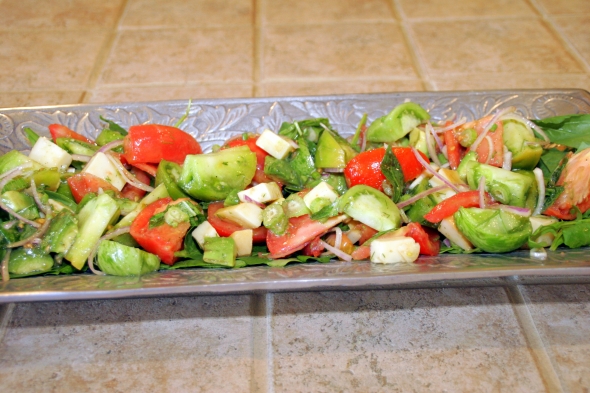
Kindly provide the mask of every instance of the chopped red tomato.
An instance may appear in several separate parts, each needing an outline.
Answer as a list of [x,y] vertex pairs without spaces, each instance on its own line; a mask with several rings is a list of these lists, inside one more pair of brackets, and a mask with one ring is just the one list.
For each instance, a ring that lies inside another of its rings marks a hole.
[[[224,207],[224,202],[222,201],[220,202],[216,202],[209,204],[208,211],[208,216],[207,220],[215,229],[220,236],[224,237],[228,237],[235,231],[246,229],[234,223],[220,219],[215,214],[217,210]],[[267,229],[261,226],[261,227],[253,229],[253,239],[254,243],[262,243],[266,240],[267,234]]]
[[162,160],[171,161],[181,165],[188,154],[200,154],[202,150],[200,145],[193,136],[175,127],[155,124],[148,125],[138,125],[130,127],[128,134],[124,139],[124,157],[129,164],[146,163],[157,164]]
[[[385,155],[385,148],[379,148],[360,153],[350,161],[345,168],[344,172],[345,178],[349,187],[360,184],[364,184],[382,191],[382,185],[385,177],[381,171],[381,162]],[[399,162],[406,182],[413,180],[422,173],[423,167],[416,158],[410,147],[392,147],[393,152]],[[427,160],[426,156],[421,153],[423,157]]]
[[360,237],[357,243],[358,245],[362,245],[364,243],[372,237],[378,232],[374,229],[365,224],[361,223],[357,221],[352,221],[348,223],[348,224],[351,229],[351,230],[355,230],[360,231],[361,236]]
[[355,249],[351,255],[352,259],[357,260],[368,260],[370,257],[370,246],[363,246],[361,245]]
[[182,249],[185,236],[190,227],[189,221],[178,223],[174,228],[165,222],[150,229],[149,224],[150,219],[155,215],[166,210],[168,206],[175,204],[187,199],[180,199],[175,201],[168,197],[156,201],[149,205],[141,211],[131,224],[130,231],[131,236],[147,251],[157,255],[165,264],[172,265],[176,260],[174,253]]
[[[122,197],[129,199],[133,201],[139,201],[146,193],[146,191],[140,189],[128,183],[122,188],[121,193]],[[138,180],[147,185],[149,185],[151,181],[150,176],[145,172],[135,167],[131,167],[131,172]]]
[[456,170],[461,160],[461,147],[455,135],[454,130],[449,130],[444,133],[444,140],[447,147],[447,153],[448,159],[450,166],[453,170]]
[[257,133],[252,135],[248,135],[247,139],[245,139],[241,136],[236,137],[229,140],[225,143],[225,147],[231,148],[246,145],[244,146],[248,146],[250,150],[256,154],[257,160],[257,166],[255,175],[253,181],[257,183],[263,183],[272,181],[272,179],[265,174],[264,169],[265,159],[269,154],[258,146],[256,144],[257,139],[260,137]]
[[309,215],[303,215],[303,216],[291,218],[286,232],[280,236],[268,231],[266,239],[268,250],[269,248],[271,258],[281,258],[291,254],[302,249],[315,238],[323,235],[343,220],[344,216],[333,217],[322,223],[311,219]]
[[136,163],[132,166],[143,171],[150,175],[150,176],[155,177],[157,173],[157,170],[158,166],[156,165],[150,164]]
[[[478,161],[481,163],[486,163],[493,166],[502,167],[504,154],[503,135],[503,126],[501,121],[497,121],[495,130],[493,131],[490,129],[483,140],[479,144],[475,150],[478,156]],[[491,120],[492,116],[490,115],[475,121],[463,124],[457,131],[459,131],[471,128],[475,129],[478,135],[481,135],[487,123]],[[490,144],[486,137],[489,136],[492,142],[492,148],[490,151]]]
[[431,256],[435,256],[439,254],[440,250],[440,238],[437,231],[428,228],[424,228],[418,223],[411,223],[407,225],[408,231],[405,236],[410,237],[420,246],[420,254],[425,255]]
[[[437,223],[443,220],[443,219],[452,215],[462,207],[468,208],[469,207],[479,207],[480,203],[479,198],[479,191],[468,191],[456,194],[451,197],[444,200],[432,208],[431,211],[424,215],[424,218],[431,223]],[[486,205],[492,203],[492,199],[490,194],[486,192],[484,197]]]
[[68,178],[67,181],[76,203],[80,202],[87,193],[98,193],[100,189],[107,191],[109,190],[115,192],[119,196],[120,194],[118,190],[108,182],[94,175],[87,173],[80,173]]
[[91,144],[94,144],[94,141],[91,140],[63,125],[57,124],[52,124],[48,126],[51,135],[54,142],[56,142],[57,138],[70,138],[74,139]]
[[317,257],[321,255],[325,248],[321,242],[321,237],[319,236],[315,238],[310,242],[303,248],[302,253],[303,255]]

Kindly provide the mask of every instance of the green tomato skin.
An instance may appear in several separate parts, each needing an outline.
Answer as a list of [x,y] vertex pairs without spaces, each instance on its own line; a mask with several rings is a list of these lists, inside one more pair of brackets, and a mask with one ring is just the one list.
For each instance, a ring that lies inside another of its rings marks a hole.
[[378,231],[396,229],[401,226],[401,216],[398,208],[392,200],[385,194],[371,187],[364,185],[356,185],[349,189],[341,198],[339,202],[339,210],[345,213],[354,219],[363,223]]
[[155,255],[142,250],[124,245],[114,241],[106,240],[99,245],[97,253],[97,262],[100,270],[109,275],[124,276],[140,276],[158,270],[160,266],[160,259]]
[[512,154],[512,169],[522,169],[533,170],[537,165],[544,150],[540,146],[528,145],[524,142],[531,142],[535,141],[534,135],[520,122],[510,120],[503,122],[504,131],[503,134],[503,142]]
[[12,251],[9,259],[8,270],[11,274],[22,276],[41,274],[51,270],[54,262],[53,258],[43,250],[39,248],[19,248]]
[[204,201],[224,200],[233,190],[243,190],[252,180],[256,171],[256,155],[245,145],[222,150],[215,153],[192,155],[186,157],[178,183],[181,188],[193,198]]
[[367,140],[370,142],[383,142],[388,143],[393,142],[403,137],[415,128],[419,124],[430,119],[429,113],[416,103],[407,102],[397,106],[387,115],[377,119],[371,124],[367,130]]
[[458,228],[465,237],[474,245],[484,251],[490,253],[502,253],[514,251],[522,246],[528,239],[532,232],[532,228],[529,218],[512,213],[499,209],[461,208],[454,214],[454,219]]

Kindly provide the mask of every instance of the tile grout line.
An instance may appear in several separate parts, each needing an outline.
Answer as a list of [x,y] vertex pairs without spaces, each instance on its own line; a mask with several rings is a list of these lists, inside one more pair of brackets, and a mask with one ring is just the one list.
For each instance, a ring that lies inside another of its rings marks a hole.
[[545,386],[548,392],[564,392],[557,370],[545,344],[542,339],[538,331],[525,299],[518,285],[512,284],[508,284],[505,288],[512,305],[515,315],[521,327],[532,356]]
[[266,366],[267,376],[267,393],[274,393],[274,366],[273,345],[273,341],[272,318],[274,306],[274,294],[270,292],[265,294],[266,304],[265,323],[266,321],[266,351],[267,355],[266,358],[267,362]]
[[252,0],[254,17],[253,36],[253,64],[252,87],[252,97],[257,97],[261,96],[261,81],[263,73],[262,69],[263,65],[262,57],[263,51],[263,31],[262,15],[264,12],[264,0]]
[[113,50],[115,42],[117,39],[119,27],[127,9],[127,0],[123,0],[123,1],[120,7],[119,14],[113,26],[109,31],[97,56],[86,85],[85,90],[80,100],[81,103],[86,102],[88,98],[88,96],[92,94],[96,88],[98,81],[106,63]]
[[590,65],[571,42],[554,21],[554,17],[549,14],[542,6],[538,4],[537,0],[528,0],[531,5],[540,15],[542,20],[546,25],[550,31],[562,45],[567,52],[574,57],[577,62],[582,65],[582,69],[587,73],[590,72]]
[[419,78],[420,79],[425,90],[438,90],[432,81],[425,65],[423,64],[422,57],[412,33],[408,25],[408,22],[401,6],[398,0],[391,0],[395,11],[399,18],[398,22],[408,51],[412,60],[413,65]]
[[3,342],[4,338],[9,323],[12,318],[12,315],[15,307],[15,303],[9,303],[7,304],[1,304],[0,307],[0,346]]

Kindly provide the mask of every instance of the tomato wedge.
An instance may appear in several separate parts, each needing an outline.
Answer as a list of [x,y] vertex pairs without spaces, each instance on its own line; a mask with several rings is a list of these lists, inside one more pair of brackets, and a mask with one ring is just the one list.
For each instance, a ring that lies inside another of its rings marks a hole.
[[115,192],[117,196],[120,196],[120,192],[108,182],[96,176],[89,173],[80,173],[68,178],[67,181],[76,203],[80,202],[87,193],[98,193],[101,188],[104,192],[108,190]]
[[[224,207],[224,202],[220,201],[209,204],[207,221],[212,225],[220,236],[225,237],[230,236],[234,231],[242,230],[246,228],[244,228],[234,223],[220,219],[215,214],[216,211]],[[262,243],[266,240],[267,236],[267,229],[261,226],[261,227],[253,229],[253,239],[254,243]]]
[[[462,207],[468,208],[469,207],[479,207],[480,203],[479,198],[479,191],[468,191],[464,192],[458,193],[444,200],[432,208],[431,211],[424,215],[424,219],[432,223],[437,223],[443,220],[443,219],[452,215]],[[486,192],[484,198],[486,204],[492,203],[492,199],[490,194]]]
[[59,124],[52,124],[48,126],[51,135],[54,142],[56,142],[57,138],[70,138],[85,142],[91,144],[95,145],[95,142],[91,140],[63,125]]
[[282,235],[277,235],[268,230],[266,240],[271,258],[282,258],[304,248],[310,242],[315,238],[324,234],[344,220],[346,216],[344,215],[333,217],[322,223],[311,219],[309,215],[303,215],[303,216],[291,218],[286,232]]
[[444,134],[444,140],[447,147],[447,153],[449,162],[451,169],[456,170],[460,163],[461,159],[461,147],[455,135],[454,130],[447,130]]
[[[382,191],[382,184],[385,179],[385,177],[381,171],[381,162],[385,155],[385,148],[379,148],[363,152],[354,157],[347,165],[344,170],[345,178],[349,187],[360,184],[364,184]],[[421,174],[424,168],[416,158],[410,147],[392,147],[392,151],[398,160],[403,173],[405,182],[413,180]],[[425,160],[427,160],[426,156],[420,152]]]
[[310,242],[302,249],[302,255],[317,257],[321,255],[325,248],[321,242],[321,240],[320,236],[319,236],[315,238]]
[[231,148],[245,145],[249,147],[250,150],[256,154],[257,160],[257,166],[255,175],[253,179],[254,182],[259,183],[271,182],[273,180],[265,174],[264,169],[265,159],[269,154],[258,146],[256,144],[257,139],[260,137],[257,133],[252,135],[248,135],[247,139],[241,136],[236,137],[229,140],[225,143],[225,147]]
[[[147,192],[134,186],[128,183],[122,188],[121,193],[122,197],[129,199],[133,201],[139,201]],[[150,176],[145,172],[135,167],[131,167],[131,172],[138,180],[147,185],[149,185],[151,181]]]
[[435,256],[439,254],[440,250],[440,237],[436,231],[429,228],[424,228],[418,223],[413,222],[407,225],[408,230],[405,236],[413,238],[420,247],[420,254],[425,255],[431,256]]
[[169,197],[155,201],[141,211],[131,224],[130,231],[131,236],[147,251],[157,255],[165,264],[172,265],[176,260],[174,253],[182,249],[185,236],[190,227],[190,222],[182,222],[173,227],[165,223],[152,228],[149,227],[149,222],[152,216],[165,210],[170,205],[180,202],[181,200],[174,201]]
[[130,127],[128,134],[124,139],[124,152],[123,156],[129,164],[134,165],[138,163],[146,163],[157,164],[162,160],[172,161],[179,164],[183,163],[186,156],[190,154],[200,154],[202,150],[200,145],[193,136],[175,127],[155,124],[148,125],[138,125]]
[[153,164],[148,164],[136,163],[132,166],[143,171],[150,175],[150,176],[155,177],[157,173],[157,170],[158,166]]

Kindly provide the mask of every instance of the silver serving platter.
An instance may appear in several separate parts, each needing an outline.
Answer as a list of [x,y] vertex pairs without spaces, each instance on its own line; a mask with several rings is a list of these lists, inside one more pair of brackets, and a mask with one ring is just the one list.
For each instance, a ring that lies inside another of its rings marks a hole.
[[[378,265],[367,262],[345,262],[294,264],[282,268],[252,267],[233,270],[201,269],[162,271],[140,277],[95,276],[90,274],[63,276],[49,276],[14,279],[0,285],[0,302],[71,300],[193,294],[245,293],[251,292],[367,288],[431,282],[447,283],[451,280],[524,276],[590,275],[590,248],[549,252],[545,261],[530,259],[526,251],[500,255],[442,255],[435,257],[423,257],[413,264]],[[407,100],[417,102],[427,109],[435,120],[445,120],[454,115],[472,120],[483,116],[503,107],[515,106],[522,115],[531,118],[542,118],[557,115],[590,112],[590,94],[583,90],[516,90],[504,91],[405,93],[302,97],[199,100],[192,102],[189,116],[180,127],[195,136],[207,152],[214,145],[247,131],[260,132],[267,128],[277,130],[283,122],[315,117],[327,117],[338,131],[345,135],[352,134],[363,114],[367,113],[370,121],[389,112],[393,107]],[[101,116],[125,127],[143,123],[175,124],[186,111],[188,100],[176,101],[91,105],[56,106],[0,109],[0,154],[13,149],[26,150],[30,148],[22,132],[23,127],[29,127],[41,134],[48,135],[47,126],[53,123],[63,124],[76,131],[94,138],[102,128]]]

